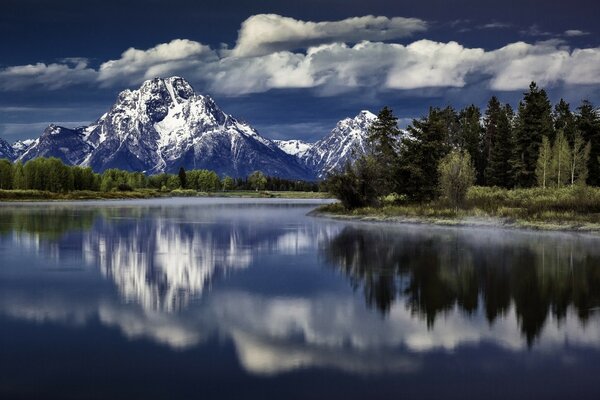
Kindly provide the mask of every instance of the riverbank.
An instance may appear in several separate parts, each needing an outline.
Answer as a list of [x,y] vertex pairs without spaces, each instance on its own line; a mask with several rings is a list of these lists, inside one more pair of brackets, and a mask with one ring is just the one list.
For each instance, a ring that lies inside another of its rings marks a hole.
[[113,200],[140,199],[170,197],[215,197],[238,198],[273,198],[296,199],[326,199],[331,197],[328,193],[318,192],[274,191],[234,191],[212,192],[199,192],[192,190],[183,190],[179,189],[167,192],[150,189],[143,189],[131,191],[112,191],[108,192],[94,191],[76,191],[61,193],[33,190],[0,190],[0,202],[29,201],[33,202],[40,201],[65,201],[96,200]]
[[474,188],[469,193],[465,207],[461,209],[448,208],[443,202],[433,202],[413,204],[396,204],[384,202],[381,207],[369,207],[347,210],[339,203],[324,205],[315,210],[311,215],[347,220],[415,224],[427,224],[447,226],[465,226],[516,229],[594,233],[600,234],[600,201],[598,201],[598,189],[566,189],[542,191],[536,189],[508,190],[484,188]]

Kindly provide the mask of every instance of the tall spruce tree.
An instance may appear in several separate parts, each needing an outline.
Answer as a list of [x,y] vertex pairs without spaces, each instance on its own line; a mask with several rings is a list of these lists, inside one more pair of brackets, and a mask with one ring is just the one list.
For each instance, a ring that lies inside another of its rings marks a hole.
[[511,123],[513,114],[511,107],[508,105],[503,106],[495,96],[490,99],[484,118],[484,137],[482,143],[482,153],[485,161],[484,180],[485,185],[509,188],[512,184],[511,175],[512,139],[512,127]]
[[399,161],[400,165],[399,172],[399,178],[400,182],[399,191],[413,199],[422,200],[432,199],[436,196],[438,189],[438,167],[440,160],[450,151],[449,138],[449,114],[448,109],[430,108],[428,116],[413,120],[412,124],[408,128],[409,138],[402,141]]
[[589,185],[598,186],[600,185],[600,166],[598,158],[600,155],[600,118],[596,109],[589,101],[585,100],[577,110],[576,121],[577,127],[586,142],[590,142],[590,151],[588,165],[588,175],[587,182]]
[[473,104],[461,110],[458,116],[459,126],[459,149],[468,152],[470,156],[470,161],[475,168],[476,172],[476,181],[479,185],[484,183],[484,173],[487,157],[483,158],[481,142],[483,130],[480,123],[481,115],[480,109]]
[[377,186],[382,189],[382,192],[390,192],[395,190],[396,186],[395,178],[398,161],[398,151],[399,137],[402,132],[398,129],[397,122],[398,118],[394,115],[392,110],[386,106],[378,114],[377,118],[370,127],[368,133],[368,141],[370,145],[372,155],[377,161],[379,169]]
[[[577,128],[575,117],[571,111],[570,106],[565,100],[561,98],[558,104],[555,106],[553,114],[554,124],[554,128],[555,132],[562,130],[570,146],[573,145]],[[552,142],[555,139],[554,134],[551,138]]]
[[535,82],[532,82],[529,88],[529,91],[525,93],[523,101],[520,103],[515,125],[512,164],[513,179],[518,187],[533,187],[536,183],[536,175],[535,173],[539,150],[543,137],[552,138],[554,129],[553,124],[551,105],[545,90],[539,89]]

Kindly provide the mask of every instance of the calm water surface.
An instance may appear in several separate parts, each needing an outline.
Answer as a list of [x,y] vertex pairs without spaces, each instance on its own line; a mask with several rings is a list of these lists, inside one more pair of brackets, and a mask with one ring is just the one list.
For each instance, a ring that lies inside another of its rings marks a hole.
[[576,235],[346,223],[305,216],[319,201],[208,199],[163,199],[143,201],[0,206],[0,398],[252,399],[499,398],[600,399],[600,239]]

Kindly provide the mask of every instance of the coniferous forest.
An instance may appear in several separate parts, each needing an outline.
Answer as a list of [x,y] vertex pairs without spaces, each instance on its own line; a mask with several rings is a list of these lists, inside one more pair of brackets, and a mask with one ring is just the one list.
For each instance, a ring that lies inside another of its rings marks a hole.
[[476,207],[486,211],[502,209],[509,214],[511,208],[521,212],[566,211],[587,212],[596,210],[600,195],[594,186],[600,186],[600,117],[594,106],[586,99],[574,108],[562,99],[553,107],[545,90],[532,82],[515,111],[509,104],[502,104],[496,96],[492,97],[483,111],[472,104],[459,111],[451,107],[440,108],[431,107],[426,116],[413,120],[404,133],[398,129],[396,116],[385,106],[368,133],[372,151],[352,165],[346,165],[345,170],[328,178],[327,188],[341,200],[345,209],[405,204],[416,204],[450,208],[456,210]]

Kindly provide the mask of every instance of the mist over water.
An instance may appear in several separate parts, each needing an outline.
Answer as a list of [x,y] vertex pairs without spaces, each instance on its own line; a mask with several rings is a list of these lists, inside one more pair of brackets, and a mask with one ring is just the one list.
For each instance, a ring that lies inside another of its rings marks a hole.
[[283,396],[287,398],[376,397],[462,398],[469,396],[495,398],[555,397],[597,398],[600,394],[597,378],[600,365],[600,239],[581,235],[420,226],[346,223],[306,216],[320,201],[209,199],[161,199],[140,201],[0,206],[0,396],[36,397],[187,398],[193,397],[262,398]]

